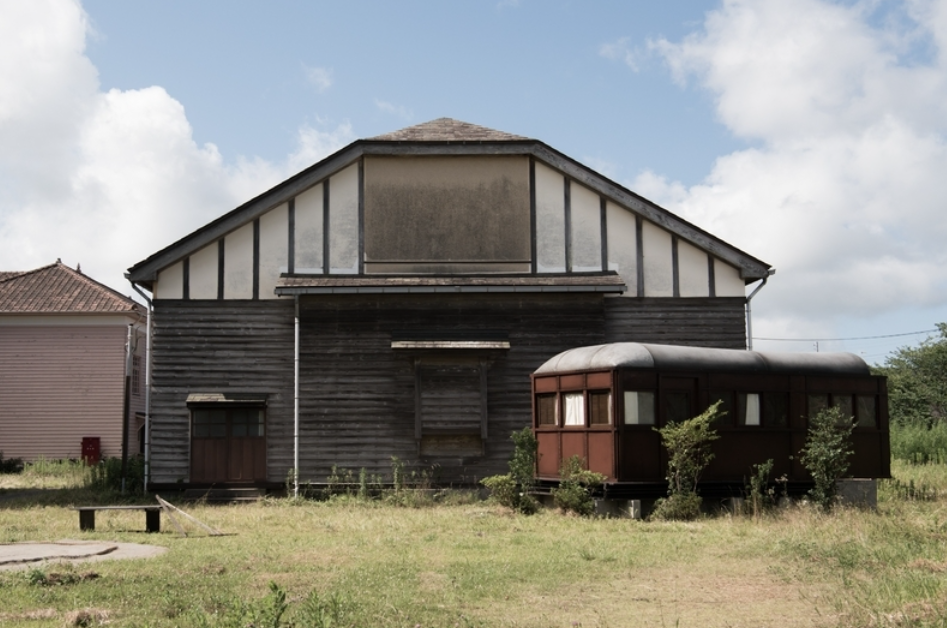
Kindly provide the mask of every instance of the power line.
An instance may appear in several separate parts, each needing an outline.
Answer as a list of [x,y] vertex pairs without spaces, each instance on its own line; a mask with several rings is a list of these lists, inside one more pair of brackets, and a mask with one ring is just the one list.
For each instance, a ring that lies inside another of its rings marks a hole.
[[754,340],[776,341],[809,342],[851,341],[860,340],[883,339],[933,333],[939,331],[936,329],[896,334],[863,337],[837,338],[769,338],[753,337]]

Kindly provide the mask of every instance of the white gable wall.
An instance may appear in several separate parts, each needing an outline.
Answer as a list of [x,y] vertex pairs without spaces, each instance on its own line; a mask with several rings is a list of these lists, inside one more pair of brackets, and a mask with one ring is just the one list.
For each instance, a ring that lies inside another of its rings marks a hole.
[[324,222],[323,211],[323,184],[320,183],[305,191],[295,198],[294,209],[295,222],[294,237],[294,271],[303,274],[319,274],[324,272],[323,241],[323,226]]
[[[746,287],[738,269],[716,258],[691,243],[640,217],[613,201],[607,199],[603,225],[602,196],[542,162],[534,161],[535,259],[537,273],[601,272],[603,254],[602,233],[605,229],[608,270],[619,272],[627,287],[624,297],[744,297]],[[360,186],[359,163],[353,163],[324,181],[298,194],[292,202],[292,228],[290,222],[290,203],[284,203],[261,215],[256,221],[258,232],[258,266],[254,267],[254,221],[246,224],[224,236],[223,299],[277,298],[274,291],[281,273],[291,271],[297,274],[323,274],[327,268],[331,274],[355,274],[359,272],[359,211]],[[155,299],[216,299],[221,292],[218,285],[220,254],[217,240],[188,257],[186,269],[182,260],[158,272],[155,290]],[[258,291],[254,294],[254,271],[258,278]],[[639,263],[644,284],[638,287]],[[294,258],[289,260],[291,238]]]
[[286,271],[288,255],[288,204],[283,204],[261,216],[259,220],[259,299],[279,298],[274,291],[281,273]]

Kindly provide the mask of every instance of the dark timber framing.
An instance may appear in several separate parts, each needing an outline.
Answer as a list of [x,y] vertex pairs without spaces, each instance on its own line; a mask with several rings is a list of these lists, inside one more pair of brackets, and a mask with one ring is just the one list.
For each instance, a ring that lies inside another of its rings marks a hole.
[[715,261],[713,255],[707,254],[708,264],[708,291],[710,297],[716,297],[715,272]]
[[190,257],[185,257],[182,263],[182,298],[189,301],[190,297],[189,275]]
[[259,285],[260,275],[259,271],[260,261],[260,228],[259,217],[253,221],[253,238],[252,281],[252,300],[259,300]]
[[644,272],[643,232],[643,220],[641,216],[635,215],[636,227],[636,297],[645,297]]
[[537,236],[536,232],[537,226],[536,203],[535,160],[531,157],[529,160],[529,182],[530,238],[531,258],[530,260],[531,274],[537,274]]
[[600,196],[600,223],[601,227],[600,232],[601,254],[601,270],[604,272],[609,270],[608,265],[607,221],[607,201],[605,197]]
[[364,262],[365,258],[364,249],[365,245],[364,228],[364,156],[358,160],[358,166],[357,175],[358,179],[357,188],[357,221],[358,219],[357,265],[358,275],[364,275]]
[[288,225],[287,260],[287,272],[294,275],[295,269],[295,197],[288,201],[287,217]]
[[564,211],[565,263],[566,273],[572,273],[572,227],[571,204],[571,180],[567,177],[563,177]]
[[330,182],[328,177],[322,182],[323,200],[322,206],[323,212],[323,274],[329,275],[330,271],[330,262],[329,258],[330,250],[330,239],[329,235],[330,223]]
[[678,237],[672,234],[671,241],[672,263],[672,297],[680,297],[680,277],[679,264],[678,241]]
[[221,238],[218,242],[218,257],[217,280],[217,300],[224,300],[225,260],[225,239]]

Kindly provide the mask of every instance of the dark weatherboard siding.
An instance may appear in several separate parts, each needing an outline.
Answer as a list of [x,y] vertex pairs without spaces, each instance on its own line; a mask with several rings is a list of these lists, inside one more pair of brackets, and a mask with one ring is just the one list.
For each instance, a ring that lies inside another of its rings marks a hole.
[[155,305],[155,338],[153,354],[152,434],[151,445],[152,482],[159,484],[187,481],[189,477],[190,437],[187,398],[191,393],[263,393],[267,400],[267,475],[270,480],[285,479],[287,458],[292,466],[293,365],[293,300],[242,301],[156,300]]
[[[301,417],[300,476],[303,481],[325,483],[333,465],[356,472],[363,467],[370,473],[390,477],[392,455],[414,468],[434,467],[436,479],[443,483],[473,482],[487,475],[504,472],[511,450],[510,433],[530,424],[530,373],[553,355],[573,347],[624,340],[744,348],[743,299],[606,298],[595,294],[533,294],[301,296],[300,413]],[[189,480],[190,441],[187,395],[198,393],[250,393],[265,395],[267,402],[267,481],[282,484],[293,465],[293,300],[267,301],[156,301],[152,449],[153,482],[157,485]],[[458,361],[465,364],[458,373],[486,362],[487,430],[482,456],[419,457],[416,430],[415,358],[425,362]],[[401,338],[428,339],[498,338],[508,339],[510,349],[468,350],[392,349],[392,341]]]

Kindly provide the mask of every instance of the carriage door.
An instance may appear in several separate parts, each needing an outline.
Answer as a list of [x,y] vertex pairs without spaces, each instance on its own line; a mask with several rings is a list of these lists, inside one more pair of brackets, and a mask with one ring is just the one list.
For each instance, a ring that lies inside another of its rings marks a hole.
[[660,384],[660,427],[669,423],[685,421],[697,415],[697,379],[681,377],[661,377]]
[[191,474],[190,481],[194,483],[247,482],[266,480],[265,408],[258,406],[237,407],[221,406],[191,408],[192,425],[191,430]]

